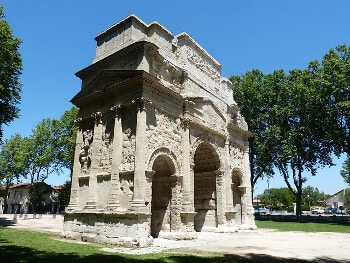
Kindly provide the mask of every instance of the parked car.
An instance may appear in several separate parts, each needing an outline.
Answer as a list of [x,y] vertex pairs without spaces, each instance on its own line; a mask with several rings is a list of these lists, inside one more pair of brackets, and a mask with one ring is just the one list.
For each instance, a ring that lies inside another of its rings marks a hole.
[[332,214],[336,213],[337,209],[332,207],[327,207],[325,211],[326,214]]
[[320,214],[325,213],[325,210],[321,207],[314,207],[313,209],[312,207],[311,213],[314,214]]
[[254,214],[257,215],[263,215],[270,214],[270,210],[266,208],[262,207],[255,207],[254,210]]
[[346,208],[342,206],[340,206],[340,207],[336,209],[336,213],[339,214],[343,214],[347,213],[347,208]]

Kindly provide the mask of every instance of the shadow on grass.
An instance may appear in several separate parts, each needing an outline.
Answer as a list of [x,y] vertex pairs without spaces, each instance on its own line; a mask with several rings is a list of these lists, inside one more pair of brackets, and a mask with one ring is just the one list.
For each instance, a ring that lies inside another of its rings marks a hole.
[[81,262],[88,263],[104,263],[143,262],[147,263],[150,262],[163,263],[167,262],[180,263],[202,263],[225,262],[241,263],[246,262],[250,263],[258,262],[260,263],[265,262],[274,263],[278,262],[295,263],[299,263],[315,262],[326,263],[330,262],[337,263],[342,263],[347,261],[338,261],[328,258],[318,258],[311,261],[304,260],[290,259],[272,257],[268,255],[251,254],[243,255],[234,255],[228,254],[203,257],[187,254],[179,254],[163,253],[160,255],[142,255],[134,256],[119,254],[110,254],[98,253],[85,256],[80,256],[74,253],[64,254],[58,252],[56,253],[50,253],[26,247],[17,246],[9,243],[5,239],[0,239],[1,244],[0,248],[1,262],[43,263],[46,262],[55,263],[77,263]]

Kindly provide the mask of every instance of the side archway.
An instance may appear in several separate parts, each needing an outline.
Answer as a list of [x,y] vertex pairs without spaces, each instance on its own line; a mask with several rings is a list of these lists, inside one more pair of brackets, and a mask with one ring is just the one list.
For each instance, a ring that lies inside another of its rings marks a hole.
[[147,169],[148,171],[152,171],[153,166],[156,159],[160,156],[164,156],[170,166],[170,167],[172,171],[172,175],[176,175],[178,174],[180,170],[180,166],[177,159],[176,155],[166,147],[163,147],[156,149],[150,156],[148,163]]
[[218,226],[217,209],[217,177],[219,173],[220,163],[220,159],[218,153],[213,145],[206,141],[202,141],[196,148],[194,152],[193,159],[194,185],[194,207],[196,214],[194,220],[194,227],[195,231],[202,231],[204,227],[207,230],[214,229]]
[[152,187],[151,210],[151,235],[155,238],[159,237],[161,231],[166,232],[170,232],[176,230],[178,225],[181,205],[177,204],[178,196],[178,178],[176,175],[178,172],[178,165],[174,156],[167,148],[162,148],[155,151],[151,157],[148,166],[149,170],[155,171],[152,180]]
[[[220,153],[219,148],[212,140],[209,136],[205,135],[201,135],[194,140],[190,147],[191,151],[190,156],[191,154],[191,162],[193,166],[194,164],[194,157],[198,148],[200,144],[205,143],[209,144],[211,146],[211,150],[213,154],[217,156],[219,160],[221,160],[221,156]],[[219,169],[219,167],[216,168]]]

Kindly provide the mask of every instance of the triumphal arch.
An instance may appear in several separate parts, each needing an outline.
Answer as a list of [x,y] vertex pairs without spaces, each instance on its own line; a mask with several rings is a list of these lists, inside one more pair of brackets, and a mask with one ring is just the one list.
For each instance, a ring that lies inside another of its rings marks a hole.
[[131,15],[103,32],[95,38],[97,42],[96,55],[91,65],[76,73],[82,81],[82,88],[71,101],[79,108],[78,129],[75,153],[70,203],[65,212],[63,236],[82,240],[141,247],[150,245],[154,237],[194,239],[197,231],[234,232],[240,229],[255,228],[251,198],[251,189],[248,152],[248,139],[251,135],[234,99],[230,81],[221,76],[221,65],[193,39],[186,33],[174,35],[157,22],[146,24],[135,15]]

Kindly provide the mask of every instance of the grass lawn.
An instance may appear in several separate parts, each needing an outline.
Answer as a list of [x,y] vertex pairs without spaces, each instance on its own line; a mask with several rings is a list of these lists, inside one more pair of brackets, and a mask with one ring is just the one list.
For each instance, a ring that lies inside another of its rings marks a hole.
[[[144,255],[130,255],[104,252],[100,250],[103,245],[93,244],[80,244],[72,242],[61,241],[59,235],[25,230],[21,230],[4,227],[0,227],[0,252],[1,262],[40,263],[75,263],[79,262],[90,263],[109,263],[138,262],[178,263],[182,262],[201,263],[224,262],[240,263],[247,262],[249,263],[260,262],[294,262],[309,262],[301,260],[289,260],[262,255],[257,254],[249,255],[249,257],[243,256],[219,253],[208,253],[196,251],[188,251],[185,253],[164,252]],[[281,231],[313,231],[317,232],[321,231],[334,232],[350,232],[350,226],[332,224],[316,223],[296,223],[284,222],[262,221],[256,221],[258,228],[268,228],[277,229]]]
[[249,259],[239,256],[220,253],[207,253],[201,256],[198,251],[194,251],[182,254],[166,252],[143,255],[129,255],[104,252],[99,249],[103,246],[96,244],[80,244],[72,242],[66,242],[61,240],[57,234],[52,234],[25,230],[21,230],[4,227],[0,227],[0,254],[1,262],[32,263],[87,263],[107,263],[140,262],[149,263],[153,262],[164,263],[176,263],[185,262],[198,263],[227,262],[239,263],[248,262],[280,262],[279,259],[271,258],[266,259],[266,256]]
[[282,222],[266,220],[256,220],[255,222],[258,228],[262,228],[275,229],[281,231],[293,231],[316,232],[331,232],[346,233],[350,233],[350,224],[329,223],[302,222]]

